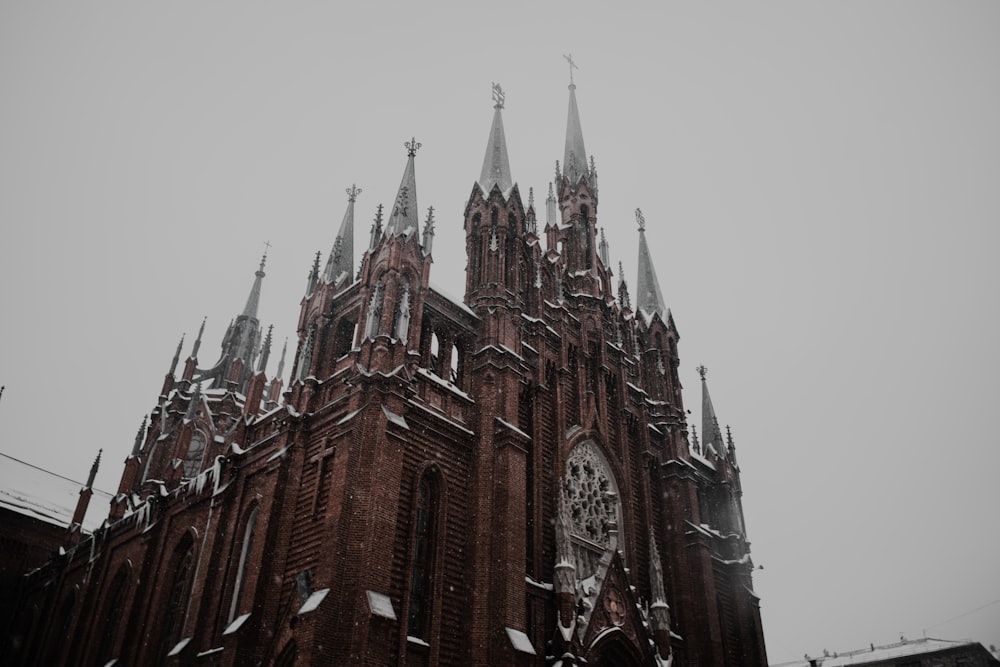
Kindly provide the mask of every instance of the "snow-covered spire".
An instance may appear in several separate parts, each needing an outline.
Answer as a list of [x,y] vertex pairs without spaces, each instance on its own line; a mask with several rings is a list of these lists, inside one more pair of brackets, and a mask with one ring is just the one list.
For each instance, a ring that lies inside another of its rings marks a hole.
[[392,236],[406,236],[419,231],[414,162],[416,151],[422,146],[414,139],[404,144],[408,152],[408,159],[396,198],[387,225],[387,233]]
[[702,385],[702,436],[704,449],[707,453],[710,446],[721,456],[725,458],[726,448],[709,392],[706,379],[707,369],[703,364],[696,369],[701,377]]
[[325,267],[323,278],[326,283],[333,283],[342,274],[346,273],[349,279],[352,274],[354,262],[353,254],[354,242],[354,209],[357,196],[363,191],[352,184],[351,188],[345,189],[348,196],[348,204],[340,227]]
[[587,153],[585,147],[575,92],[576,86],[573,81],[572,72],[576,67],[571,56],[565,56],[570,65],[569,104],[563,165],[563,174],[568,180],[571,185],[575,185],[582,177],[588,175],[587,160]]
[[493,82],[494,115],[479,182],[485,196],[488,196],[494,185],[498,186],[501,192],[506,193],[512,186],[508,155],[502,119],[501,111],[504,107],[505,94],[499,84]]
[[645,237],[645,220],[641,211],[638,207],[635,212],[639,233],[638,271],[637,288],[637,308],[651,317],[655,312],[665,317],[667,312]]

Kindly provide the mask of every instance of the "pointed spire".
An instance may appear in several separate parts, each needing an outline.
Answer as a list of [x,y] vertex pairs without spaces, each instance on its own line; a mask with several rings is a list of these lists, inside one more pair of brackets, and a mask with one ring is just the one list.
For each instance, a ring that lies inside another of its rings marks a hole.
[[483,163],[479,184],[487,197],[495,184],[505,194],[512,186],[508,155],[502,119],[501,111],[504,107],[505,94],[499,84],[493,83],[493,95],[495,112]]
[[644,233],[645,229],[645,220],[641,211],[638,207],[635,212],[639,230],[638,276],[637,285],[637,307],[651,317],[655,312],[665,317],[667,311],[663,299]]
[[629,310],[632,308],[631,301],[622,264],[619,260],[619,279],[618,292],[619,304],[622,309]]
[[570,66],[569,105],[563,166],[564,174],[571,185],[575,185],[581,177],[587,175],[587,153],[585,148],[575,92],[576,86],[573,80],[572,71],[577,68],[570,55],[565,57]]
[[256,318],[260,297],[262,280],[265,276],[264,269],[267,254],[266,250],[261,260],[259,268],[255,273],[255,279],[242,314],[249,318]]
[[370,240],[369,251],[374,250],[383,233],[383,206],[380,202],[377,207],[377,212],[370,231]]
[[717,454],[724,457],[726,450],[719,424],[709,392],[706,379],[707,369],[703,364],[696,369],[701,377],[702,385],[702,434],[705,452],[709,446],[713,447]]
[[85,488],[92,489],[99,467],[101,456],[103,450],[99,448],[99,451],[90,470],[89,476]]
[[262,350],[258,365],[258,372],[265,372],[269,358],[272,342],[273,324],[268,326],[269,327],[263,343]]
[[193,420],[197,413],[197,407],[201,399],[202,385],[200,379],[195,386],[195,390],[190,400],[187,412],[186,413],[185,419],[189,421]]
[[354,261],[353,257],[354,239],[354,207],[357,197],[363,190],[353,185],[344,191],[348,194],[348,205],[343,219],[325,267],[323,278],[326,283],[333,283],[335,279],[343,273],[351,277]]
[[196,359],[199,351],[207,317],[205,316],[200,326],[199,331],[194,344],[193,343],[192,351],[190,357]]
[[546,226],[552,226],[556,224],[557,202],[553,190],[553,183],[549,182],[548,193],[546,200]]
[[314,260],[307,278],[307,287],[305,293],[305,297],[308,297],[312,295],[318,282],[319,276],[319,268],[321,252],[317,251],[314,257]]
[[282,377],[284,370],[285,363],[288,344],[288,339],[286,338],[284,342],[279,363],[277,372],[275,377],[279,379]]
[[609,246],[605,236],[605,232],[603,227],[600,228],[600,237],[599,248],[600,258],[605,267],[610,266]]
[[414,163],[416,151],[422,146],[414,139],[404,144],[408,151],[408,159],[400,185],[387,226],[387,232],[393,236],[406,235],[418,231],[418,218]]
[[167,376],[173,376],[176,370],[184,340],[185,336],[186,335],[182,334],[181,338],[171,362]]
[[434,237],[434,206],[429,206],[427,216],[425,223],[422,242],[423,252],[425,256],[431,255]]
[[131,454],[132,458],[139,455],[147,426],[147,416],[144,415],[142,423],[137,433]]
[[701,454],[701,448],[698,437],[697,432],[697,426],[694,424],[691,425],[692,431],[692,446],[695,452]]

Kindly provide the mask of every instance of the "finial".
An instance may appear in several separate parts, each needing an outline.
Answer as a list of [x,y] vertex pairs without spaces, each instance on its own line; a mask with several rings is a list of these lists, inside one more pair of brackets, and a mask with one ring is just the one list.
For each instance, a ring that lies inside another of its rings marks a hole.
[[404,145],[407,148],[409,157],[414,157],[417,150],[423,145],[417,142],[413,136],[410,142],[405,142]]
[[313,267],[313,272],[318,274],[319,266],[320,263],[321,251],[317,251],[314,258]]
[[638,224],[638,228],[640,232],[645,232],[645,220],[640,208],[635,208],[635,216]]
[[263,271],[269,249],[272,245],[269,241],[265,241],[264,246],[265,244],[265,250],[262,257],[260,264],[259,271]]
[[505,94],[499,84],[494,82],[492,84],[492,96],[495,102],[494,109],[504,109]]
[[730,447],[733,445],[733,441],[731,433],[730,425],[727,424],[725,428],[726,428],[727,443]]
[[100,462],[101,456],[103,450],[99,449],[98,455],[97,455],[91,468],[86,486],[86,488],[92,488],[97,474]]
[[590,169],[591,175],[595,175],[596,173],[596,166],[595,159],[593,155],[591,155],[590,158]]
[[[553,183],[551,181],[548,185],[548,199],[554,199]],[[557,172],[558,170],[558,160],[557,162]]]
[[573,60],[571,54],[567,55],[563,55],[564,58],[568,63],[570,70],[570,89],[575,88],[575,85],[573,77],[573,69],[579,69]]
[[433,230],[434,216],[434,206],[429,206],[426,220],[425,225],[425,229],[431,231]]
[[534,202],[533,187],[529,187],[529,199],[528,197],[529,208],[533,207],[534,206]]
[[701,365],[696,368],[696,370],[699,374],[702,380],[704,380],[706,376],[707,372],[707,368],[703,365]]
[[194,344],[192,348],[191,358],[197,358],[198,353],[200,348],[202,338],[205,326],[207,320],[207,316],[204,316],[202,322],[200,326],[199,331]]
[[362,188],[357,188],[356,184],[352,184],[352,186],[345,190],[351,203],[355,202],[358,195],[362,193]]

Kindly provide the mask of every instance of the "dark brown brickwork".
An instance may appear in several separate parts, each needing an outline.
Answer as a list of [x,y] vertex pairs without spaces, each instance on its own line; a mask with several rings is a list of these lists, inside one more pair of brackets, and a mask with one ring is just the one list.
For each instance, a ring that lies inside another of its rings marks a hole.
[[[740,503],[739,471],[733,456],[713,450],[702,456],[690,442],[677,371],[677,331],[669,312],[633,311],[598,248],[596,175],[585,172],[576,183],[560,178],[544,226],[514,185],[507,193],[474,185],[465,214],[469,277],[463,303],[455,303],[429,286],[428,234],[378,221],[357,278],[326,283],[315,266],[302,307],[290,383],[279,406],[273,385],[241,359],[230,360],[235,379],[198,383],[197,359],[188,359],[181,381],[169,376],[134,455],[129,457],[109,524],[26,578],[17,646],[6,646],[5,664],[188,664],[487,665],[652,664],[672,653],[675,664],[764,665],[766,658]],[[669,627],[649,614],[656,602],[670,605]],[[201,438],[205,454],[192,460]]]

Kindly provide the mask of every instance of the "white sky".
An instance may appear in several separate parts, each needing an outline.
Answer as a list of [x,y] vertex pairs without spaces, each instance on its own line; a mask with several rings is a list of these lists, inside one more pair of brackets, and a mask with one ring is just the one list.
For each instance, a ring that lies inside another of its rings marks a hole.
[[501,82],[508,94],[504,118],[514,180],[542,200],[563,147],[568,81],[564,53],[574,54],[583,132],[600,174],[600,220],[634,293],[637,234],[632,211],[642,207],[662,289],[678,324],[686,404],[701,423],[696,365],[705,363],[719,420],[732,425],[742,469],[747,519],[770,659],[776,662],[827,649],[844,650],[926,634],[1000,644],[1000,500],[998,439],[1000,183],[1000,4],[988,2],[662,4],[612,11],[609,3],[409,3],[283,3],[280,10],[251,3],[9,2],[0,5],[0,382],[0,451],[83,480],[98,448],[106,449],[98,486],[113,491],[143,415],[153,406],[178,338],[187,332],[186,354],[203,315],[208,317],[201,364],[214,363],[225,325],[243,307],[265,240],[272,242],[259,314],[280,339],[292,337],[312,255],[329,251],[354,181],[364,190],[357,203],[357,260],[378,202],[391,203],[406,159],[403,142],[416,135],[418,204],[437,209],[433,281],[460,295],[464,282],[462,207],[480,171],[492,112],[490,82]]

